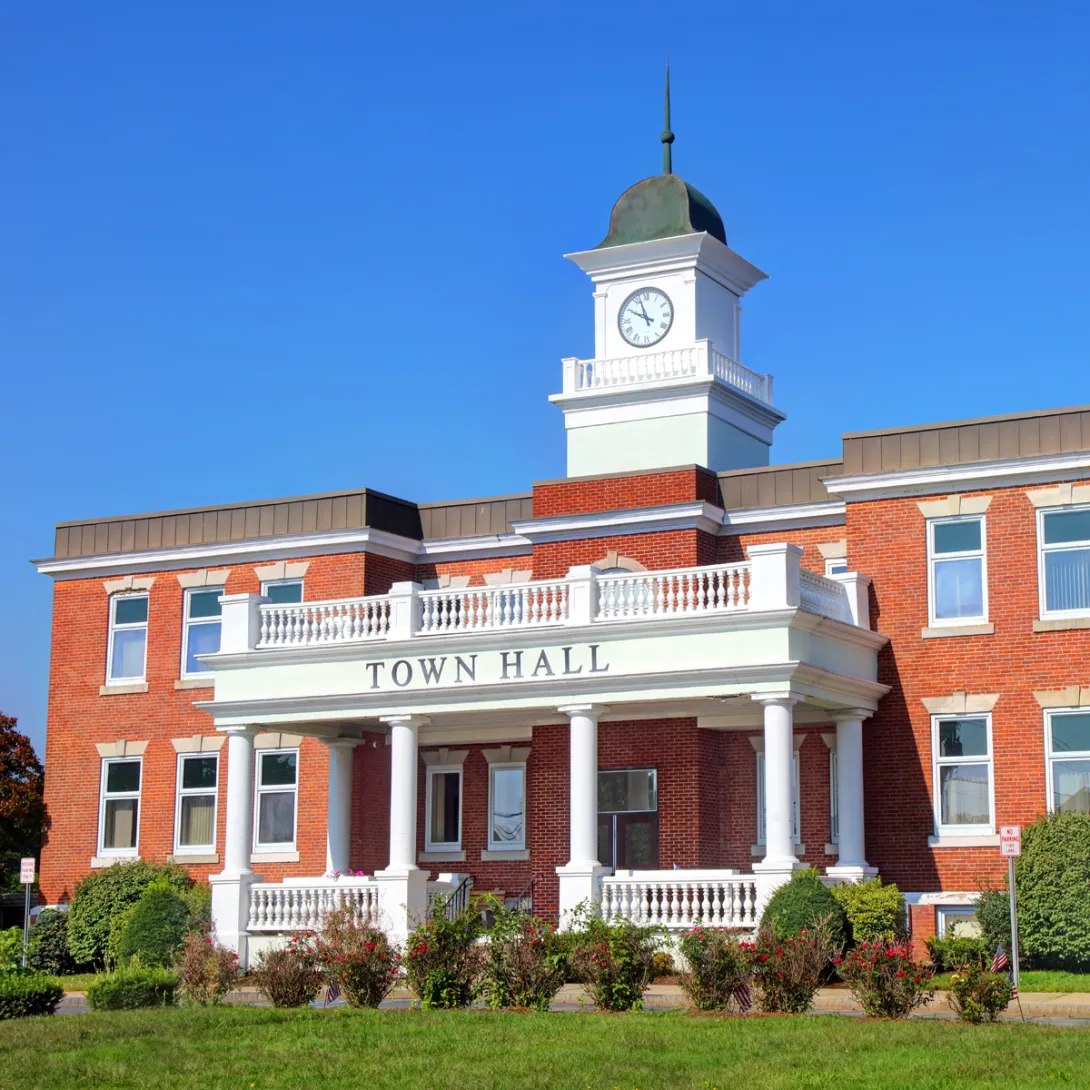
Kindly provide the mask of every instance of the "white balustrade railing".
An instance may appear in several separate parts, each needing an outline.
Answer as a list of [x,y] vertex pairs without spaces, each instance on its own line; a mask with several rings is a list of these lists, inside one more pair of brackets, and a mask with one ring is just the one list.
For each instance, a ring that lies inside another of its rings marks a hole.
[[759,878],[727,870],[638,871],[627,877],[619,875],[602,879],[601,910],[603,920],[627,920],[637,924],[675,930],[687,929],[699,923],[705,926],[756,929],[761,909]]
[[849,624],[854,623],[846,588],[838,581],[812,572],[806,569],[800,569],[800,606],[808,611]]
[[388,596],[380,595],[338,601],[264,605],[260,607],[259,637],[257,647],[294,647],[385,638],[390,626],[390,600]]
[[756,373],[709,347],[711,371],[720,380],[769,405],[773,404],[773,375]]
[[251,887],[249,920],[247,926],[248,931],[294,931],[319,929],[325,917],[332,911],[347,907],[353,910],[359,919],[379,916],[378,885],[371,879],[341,878],[336,880],[320,879],[303,883],[298,881],[279,884],[257,883]]
[[568,583],[564,579],[491,587],[436,590],[420,592],[421,619],[419,631],[420,635],[563,624],[568,618]]
[[736,563],[701,568],[604,575],[597,577],[598,591],[597,620],[613,620],[664,615],[695,614],[746,610],[748,597],[749,563]]

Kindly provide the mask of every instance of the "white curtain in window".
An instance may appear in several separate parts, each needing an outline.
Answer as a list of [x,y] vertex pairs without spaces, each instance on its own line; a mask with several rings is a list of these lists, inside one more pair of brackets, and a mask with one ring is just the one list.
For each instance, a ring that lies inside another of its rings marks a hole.
[[181,803],[181,820],[180,843],[183,846],[210,845],[214,843],[214,831],[213,824],[215,808],[215,797],[211,795],[204,796],[183,796]]
[[990,810],[987,765],[947,765],[940,768],[942,812],[942,825],[986,825],[990,823]]
[[1090,608],[1090,550],[1077,549],[1045,553],[1046,606],[1049,611],[1077,610]]

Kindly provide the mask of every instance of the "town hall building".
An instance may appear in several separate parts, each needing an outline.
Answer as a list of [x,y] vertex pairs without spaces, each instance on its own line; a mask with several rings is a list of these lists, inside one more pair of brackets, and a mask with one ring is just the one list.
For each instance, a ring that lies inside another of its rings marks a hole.
[[826,460],[775,465],[769,454],[780,421],[771,377],[742,365],[741,301],[766,275],[733,249],[714,204],[672,171],[667,124],[664,171],[621,194],[600,244],[568,255],[591,279],[595,356],[562,360],[553,397],[567,434],[567,475],[516,494],[421,504],[368,489],[57,524],[53,556],[35,562],[55,583],[45,791],[51,823],[40,867],[44,900],[64,904],[86,874],[133,859],[178,863],[212,886],[214,928],[244,959],[345,900],[375,914],[399,938],[433,898],[484,892],[561,920],[580,903],[677,931],[696,922],[753,928],[771,891],[802,865],[842,882],[878,874],[905,891],[916,937],[966,925],[980,884],[1002,880],[998,830],[1050,811],[1090,809],[1090,406],[847,434]]

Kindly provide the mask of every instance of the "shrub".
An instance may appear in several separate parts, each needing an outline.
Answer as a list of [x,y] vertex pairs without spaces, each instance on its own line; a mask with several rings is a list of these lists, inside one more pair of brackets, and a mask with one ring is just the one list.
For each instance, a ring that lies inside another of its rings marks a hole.
[[267,950],[260,955],[256,966],[252,970],[252,975],[258,988],[275,1008],[288,1008],[305,1006],[315,998],[325,978],[325,972],[318,962],[308,940],[296,934],[285,948]]
[[707,928],[699,925],[684,935],[680,941],[680,949],[689,966],[689,971],[681,976],[681,985],[695,1008],[706,1011],[729,1009],[732,1004],[739,1005],[739,992],[748,985],[751,974],[751,964],[747,949],[740,945],[738,932],[723,928]]
[[651,972],[653,980],[660,977],[672,976],[677,972],[675,960],[672,954],[667,951],[660,951],[653,953]]
[[424,1009],[449,1009],[465,1007],[472,1002],[482,969],[482,957],[476,943],[482,929],[481,913],[477,907],[468,904],[451,920],[446,919],[446,902],[438,896],[432,904],[426,919],[409,936],[403,963],[409,988],[419,999]]
[[23,936],[22,927],[12,927],[0,932],[0,972],[21,967]]
[[138,860],[114,864],[83,879],[76,887],[69,912],[68,931],[69,949],[77,964],[105,965],[112,920],[122,911],[136,903],[148,885],[158,878],[164,878],[180,892],[192,887],[192,880],[184,870],[175,866],[162,866]]
[[826,968],[840,956],[840,945],[831,939],[826,921],[820,919],[814,928],[803,929],[797,936],[782,938],[769,926],[761,925],[755,942],[744,946],[750,955],[753,978],[758,987],[758,1005],[763,1012],[804,1013],[809,1010]]
[[180,947],[190,922],[190,909],[185,900],[167,881],[157,880],[144,890],[136,904],[130,910],[120,932],[117,951],[122,963],[136,955],[142,966],[164,968],[172,963],[175,951]]
[[188,889],[178,890],[179,894],[187,906],[189,913],[189,925],[190,929],[208,933],[212,928],[211,914],[211,886],[204,882],[195,882]]
[[927,939],[927,949],[935,972],[943,972],[958,969],[967,965],[983,965],[990,961],[991,953],[984,939],[976,937],[951,935],[943,938],[933,936]]
[[28,966],[35,970],[55,975],[68,975],[77,972],[79,967],[68,951],[68,912],[47,909],[42,911],[30,931],[28,953]]
[[847,917],[832,890],[823,883],[817,871],[812,868],[795,871],[789,881],[774,892],[764,911],[761,923],[773,930],[780,939],[799,936],[803,931],[814,932],[820,922],[824,934],[831,944],[842,945],[847,937]]
[[121,942],[126,930],[129,921],[136,908],[136,903],[115,914],[110,923],[108,938],[104,959],[105,967],[111,971],[121,966],[125,960],[121,953]]
[[577,919],[581,926],[575,936],[572,963],[589,990],[598,1010],[619,1011],[642,1009],[642,993],[650,980],[656,933],[654,928],[642,927],[628,921],[605,922],[586,911]]
[[564,941],[553,925],[532,916],[506,909],[497,904],[492,907],[494,918],[484,969],[482,989],[492,1009],[523,1008],[547,1011],[557,990],[564,982],[567,965],[567,953]]
[[884,885],[878,877],[856,883],[847,883],[833,887],[831,892],[844,911],[850,926],[852,941],[874,943],[903,937],[906,929],[906,911],[904,898],[896,884]]
[[981,939],[989,956],[1000,946],[1009,951],[1011,947],[1010,912],[1009,894],[1005,888],[983,887],[975,907],[975,915],[981,931]]
[[14,970],[0,973],[0,1020],[53,1013],[63,994],[63,987],[45,973]]
[[906,1017],[914,1009],[930,1001],[933,996],[930,968],[913,961],[909,946],[904,943],[893,944],[862,942],[857,944],[843,961],[834,958],[840,974],[867,1015],[895,1019]]
[[221,1002],[239,975],[238,957],[235,953],[214,942],[211,937],[193,930],[186,936],[176,957],[175,970],[179,980],[179,989],[184,997],[191,1002],[200,1006],[216,1005]]
[[93,1010],[124,1010],[171,1006],[175,1005],[178,978],[160,968],[146,968],[132,967],[98,977],[87,990],[86,996],[88,1003]]
[[994,1022],[1010,1002],[1013,993],[1010,979],[1004,973],[992,973],[980,966],[970,965],[961,969],[952,976],[948,997],[949,1004],[963,1021],[978,1023],[985,1021]]
[[368,918],[360,919],[352,908],[343,908],[332,912],[326,917],[321,931],[312,943],[316,958],[352,1007],[377,1007],[390,991],[400,974],[401,953],[397,947],[390,944],[385,932],[373,925]]

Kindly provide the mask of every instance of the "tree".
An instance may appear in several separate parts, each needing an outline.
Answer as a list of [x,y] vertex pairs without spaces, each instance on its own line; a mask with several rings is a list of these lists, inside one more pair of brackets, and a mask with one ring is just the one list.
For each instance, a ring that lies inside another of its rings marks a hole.
[[[0,867],[8,871],[12,866],[10,860],[24,854],[37,856],[40,848],[46,813],[44,799],[44,771],[28,738],[16,729],[17,719],[0,713]],[[1,884],[8,875],[0,875]]]

